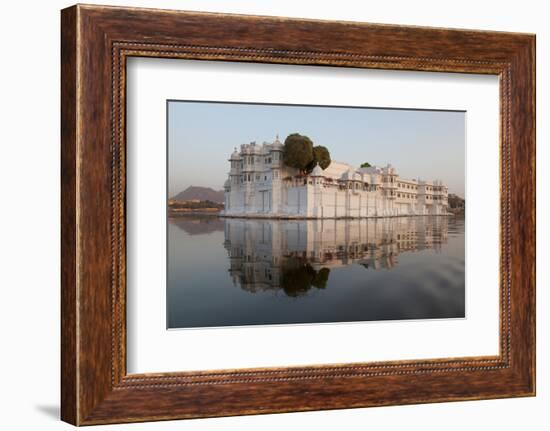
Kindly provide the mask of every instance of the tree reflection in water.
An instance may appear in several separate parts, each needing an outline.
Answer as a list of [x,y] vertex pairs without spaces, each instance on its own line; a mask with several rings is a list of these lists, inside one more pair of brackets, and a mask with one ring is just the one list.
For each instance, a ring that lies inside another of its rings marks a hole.
[[304,295],[313,287],[320,289],[326,288],[330,272],[330,268],[321,268],[317,272],[309,263],[295,257],[291,257],[285,261],[281,271],[280,286],[285,293],[291,297],[296,297]]

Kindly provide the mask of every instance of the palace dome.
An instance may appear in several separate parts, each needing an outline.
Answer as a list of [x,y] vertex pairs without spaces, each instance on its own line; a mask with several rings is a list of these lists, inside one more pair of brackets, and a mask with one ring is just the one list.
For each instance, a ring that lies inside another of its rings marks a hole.
[[240,154],[238,152],[236,146],[234,150],[234,151],[231,155],[230,160],[240,160],[241,158]]
[[342,179],[350,181],[356,180],[354,181],[362,181],[362,175],[357,172],[351,169],[347,170],[342,176]]
[[324,176],[323,169],[318,165],[320,164],[316,164],[316,165],[312,171],[310,175],[313,176],[317,177]]
[[279,139],[279,135],[277,133],[275,141],[272,144],[272,148],[275,150],[282,150],[283,146],[283,145]]

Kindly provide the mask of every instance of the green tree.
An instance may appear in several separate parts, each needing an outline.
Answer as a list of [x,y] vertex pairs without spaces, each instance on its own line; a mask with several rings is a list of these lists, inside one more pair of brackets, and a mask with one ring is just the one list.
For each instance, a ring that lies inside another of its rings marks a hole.
[[301,135],[297,133],[292,133],[285,140],[283,151],[283,160],[286,165],[300,170],[302,173],[306,172],[308,167],[313,159],[313,143],[309,137]]
[[308,165],[308,169],[309,173],[317,164],[324,170],[329,166],[331,162],[331,158],[330,153],[326,147],[322,146],[314,146],[313,149],[313,158],[312,162]]
[[371,167],[371,164],[367,162],[363,163],[362,163],[360,167],[362,168],[366,168]]

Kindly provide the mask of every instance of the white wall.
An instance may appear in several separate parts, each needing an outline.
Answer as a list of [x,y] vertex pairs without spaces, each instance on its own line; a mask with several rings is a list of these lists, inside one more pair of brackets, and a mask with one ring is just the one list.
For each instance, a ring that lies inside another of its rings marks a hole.
[[[3,2],[1,15],[2,65],[0,69],[1,139],[0,175],[2,196],[2,210],[0,214],[1,288],[5,296],[0,302],[0,315],[3,339],[0,357],[1,370],[0,393],[3,406],[0,425],[4,429],[71,429],[57,420],[59,392],[59,33],[59,9],[72,4],[64,0]],[[149,0],[113,1],[101,0],[101,4],[112,4],[226,12],[448,27],[529,32],[537,33],[538,191],[538,347],[538,397],[533,398],[274,415],[99,427],[95,429],[200,430],[242,430],[300,428],[305,429],[352,429],[465,430],[487,427],[500,430],[545,429],[550,421],[549,325],[549,296],[543,289],[548,282],[548,273],[543,265],[548,259],[549,230],[541,221],[549,218],[548,206],[549,194],[543,195],[541,185],[550,186],[548,169],[542,169],[550,163],[548,144],[549,122],[542,120],[550,117],[549,68],[550,37],[549,15],[543,1],[491,1],[465,0],[458,2],[422,1],[365,2],[348,0],[332,2],[286,0],[242,1],[235,0],[157,1]]]

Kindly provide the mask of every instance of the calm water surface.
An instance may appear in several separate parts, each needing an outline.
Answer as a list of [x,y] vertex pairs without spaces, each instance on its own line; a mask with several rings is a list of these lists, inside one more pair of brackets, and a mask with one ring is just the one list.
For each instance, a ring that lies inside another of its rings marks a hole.
[[169,328],[363,321],[465,317],[465,286],[464,217],[405,217],[385,219],[345,220],[305,220],[299,221],[224,219],[214,216],[190,216],[168,220],[168,262],[167,323]]

